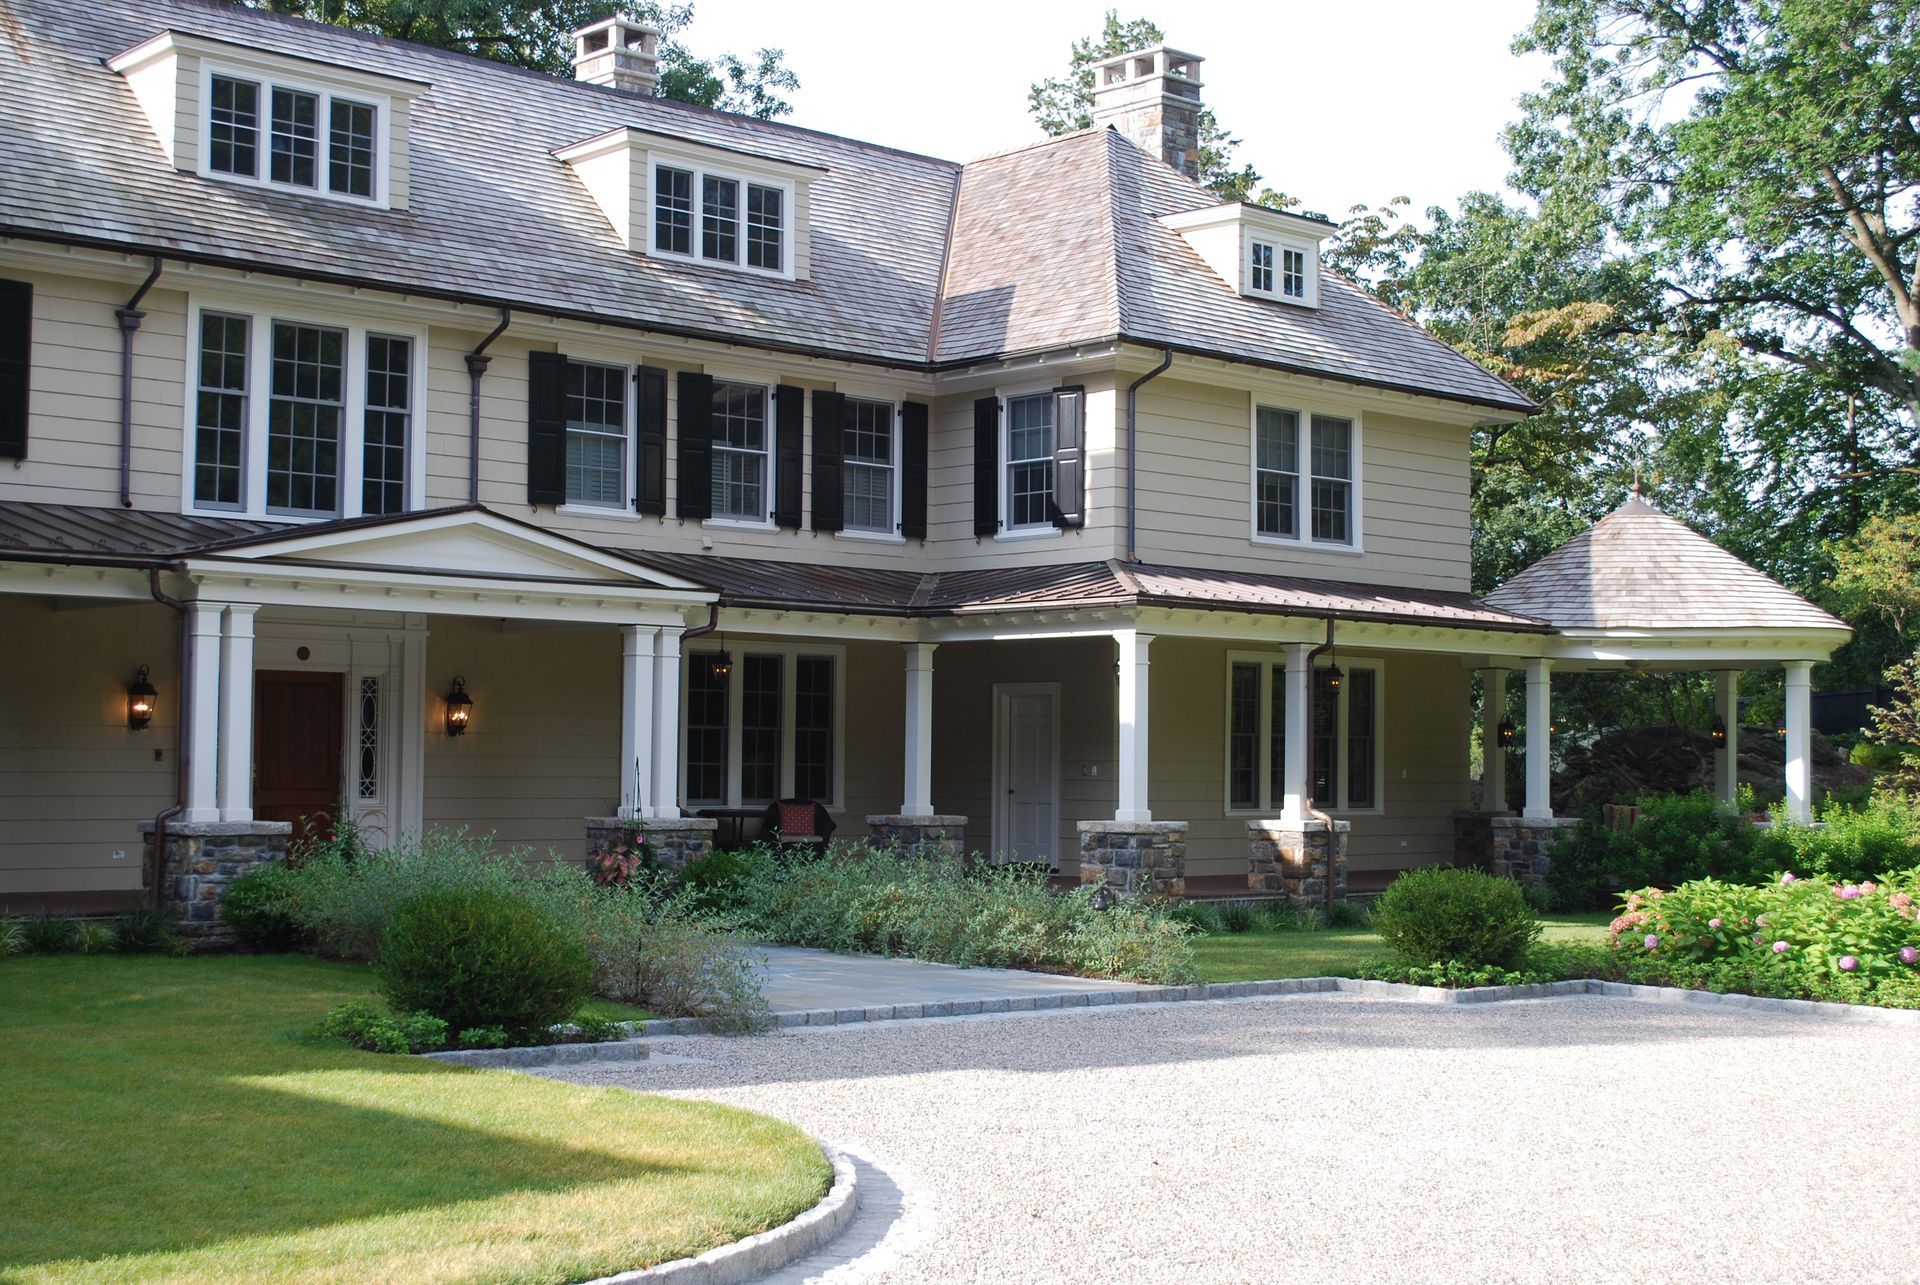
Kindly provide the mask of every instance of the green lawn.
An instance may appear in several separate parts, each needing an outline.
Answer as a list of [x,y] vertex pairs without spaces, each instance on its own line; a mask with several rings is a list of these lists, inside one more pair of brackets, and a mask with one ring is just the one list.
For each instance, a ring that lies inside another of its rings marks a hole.
[[199,958],[25,957],[0,962],[0,1193],[5,1192],[0,1280],[570,1281],[690,1255],[786,1221],[821,1198],[831,1174],[817,1147],[792,1127],[740,1110],[354,1051],[300,1036],[332,1005],[372,994],[370,969],[295,956]]
[[[1195,953],[1205,982],[1226,982],[1314,976],[1352,976],[1368,959],[1385,955],[1385,947],[1376,933],[1360,929],[1328,929],[1320,931],[1262,930],[1239,934],[1212,934],[1195,939]],[[1543,940],[1604,942],[1610,917],[1606,913],[1544,916]]]

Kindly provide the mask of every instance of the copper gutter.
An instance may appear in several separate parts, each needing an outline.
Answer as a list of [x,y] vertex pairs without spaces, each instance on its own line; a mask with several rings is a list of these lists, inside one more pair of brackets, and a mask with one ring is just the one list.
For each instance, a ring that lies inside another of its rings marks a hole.
[[1326,861],[1325,886],[1325,905],[1329,913],[1334,901],[1334,857],[1336,840],[1335,823],[1332,817],[1317,806],[1312,791],[1315,774],[1315,746],[1314,719],[1317,685],[1314,680],[1314,665],[1318,657],[1330,651],[1334,644],[1335,615],[1329,611],[1326,618],[1326,641],[1310,651],[1306,657],[1307,679],[1307,789],[1304,800],[1305,809],[1309,816],[1325,826],[1324,856]]
[[119,477],[121,507],[132,508],[130,470],[131,442],[132,365],[134,336],[146,314],[138,306],[162,273],[163,260],[156,256],[149,274],[125,305],[114,311],[121,333]]
[[485,336],[477,347],[465,355],[465,363],[470,376],[469,421],[470,456],[468,505],[479,505],[480,435],[480,394],[482,377],[489,368],[492,358],[487,355],[487,350],[512,322],[512,309],[502,306],[500,322]]
[[1169,348],[1164,350],[1159,364],[1129,385],[1126,396],[1127,470],[1126,478],[1125,559],[1128,563],[1139,562],[1136,537],[1137,513],[1137,390],[1170,368],[1173,360],[1173,350]]

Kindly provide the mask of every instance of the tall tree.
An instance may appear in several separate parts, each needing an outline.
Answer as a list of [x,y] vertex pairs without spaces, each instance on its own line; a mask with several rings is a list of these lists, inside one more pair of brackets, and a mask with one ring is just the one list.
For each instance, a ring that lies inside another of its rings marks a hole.
[[234,3],[480,56],[556,75],[570,75],[572,63],[570,32],[622,11],[661,29],[660,97],[771,119],[792,112],[785,95],[798,88],[798,77],[784,65],[784,51],[765,47],[744,58],[728,52],[704,59],[694,55],[680,37],[693,21],[694,5],[649,0],[629,5],[612,0],[229,0]]

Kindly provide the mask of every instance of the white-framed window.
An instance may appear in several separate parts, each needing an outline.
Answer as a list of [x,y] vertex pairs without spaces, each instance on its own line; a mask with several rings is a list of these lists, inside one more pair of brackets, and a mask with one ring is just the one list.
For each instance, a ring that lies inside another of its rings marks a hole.
[[1360,549],[1359,496],[1360,423],[1356,417],[1256,402],[1253,409],[1251,452],[1252,537],[1257,542],[1304,543],[1351,551]]
[[627,466],[628,429],[626,389],[630,372],[624,367],[569,359],[566,366],[565,401],[566,441],[566,504],[625,509],[628,505]]
[[765,524],[770,519],[772,492],[773,403],[770,388],[765,384],[717,379],[713,385],[711,464],[711,513],[714,520]]
[[183,453],[183,510],[294,518],[349,517],[399,512],[423,507],[422,372],[427,342],[420,331],[343,317],[197,300],[189,310],[191,379],[184,409],[187,448]]
[[843,530],[891,535],[897,530],[899,470],[898,406],[891,402],[849,396],[847,426],[843,436]]
[[[1382,808],[1381,785],[1384,773],[1382,664],[1373,660],[1338,660],[1343,679],[1333,686],[1333,661],[1323,657],[1312,675],[1315,695],[1309,734],[1312,744],[1310,788],[1315,805],[1331,812],[1379,812]],[[1229,814],[1272,815],[1282,808],[1285,792],[1286,663],[1283,654],[1269,652],[1229,652],[1226,677],[1225,806]]]
[[1052,391],[1007,397],[1004,421],[1003,531],[1051,529],[1054,480],[1054,396]]
[[1253,241],[1250,246],[1250,289],[1257,293],[1272,294],[1275,288],[1274,265],[1274,246],[1269,242]]
[[343,91],[323,85],[249,71],[209,66],[203,74],[202,101],[206,103],[201,172],[207,176],[299,190],[324,196],[382,204],[386,202],[386,126],[391,102],[384,95]]
[[692,162],[661,160],[653,166],[652,245],[656,253],[787,276],[791,274],[793,183],[710,169]]
[[[1305,299],[1307,290],[1306,256],[1301,250],[1289,248],[1282,251],[1281,293],[1288,298]],[[1266,289],[1273,288],[1270,271]]]
[[682,757],[683,795],[689,806],[752,807],[785,798],[807,798],[837,810],[842,806],[843,789],[844,649],[745,641],[690,650],[687,655]]
[[1242,264],[1241,275],[1243,293],[1253,297],[1311,306],[1318,305],[1318,246],[1309,241],[1293,239],[1243,226],[1240,243]]

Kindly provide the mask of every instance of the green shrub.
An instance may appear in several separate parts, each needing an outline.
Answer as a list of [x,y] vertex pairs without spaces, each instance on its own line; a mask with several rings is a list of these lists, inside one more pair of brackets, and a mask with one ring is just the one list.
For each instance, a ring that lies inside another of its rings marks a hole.
[[23,921],[17,918],[9,917],[0,920],[0,956],[24,953],[28,949],[25,929]]
[[1773,852],[1762,845],[1760,832],[1737,811],[1724,805],[1709,791],[1686,794],[1642,796],[1634,801],[1640,817],[1631,829],[1613,832],[1594,818],[1586,818],[1553,846],[1547,888],[1555,907],[1573,910],[1599,909],[1612,905],[1621,889],[1652,884],[1668,885],[1700,877],[1741,881],[1756,880],[1781,868]]
[[245,947],[260,952],[284,952],[298,948],[302,933],[292,917],[292,902],[299,875],[282,863],[260,865],[229,882],[220,905],[220,913]]
[[594,1043],[624,1040],[630,1035],[626,1023],[616,1019],[583,1012],[576,1016],[573,1022],[575,1041]]
[[402,902],[382,937],[379,965],[381,991],[394,1010],[426,1012],[443,1020],[456,1033],[475,1026],[500,1026],[516,1039],[569,1019],[592,993],[592,967],[583,939],[527,896],[486,886],[438,888]]
[[113,928],[109,925],[92,919],[75,922],[71,948],[83,955],[98,955],[110,953],[116,949],[117,941]]
[[1251,931],[1258,922],[1257,908],[1252,902],[1242,899],[1225,901],[1218,906],[1218,914],[1221,931],[1232,934],[1241,934]]
[[1220,910],[1214,903],[1190,900],[1180,900],[1170,904],[1168,911],[1169,916],[1196,934],[1209,934],[1223,931]]
[[680,892],[690,906],[699,911],[721,915],[731,915],[741,908],[745,886],[756,870],[759,863],[772,860],[770,855],[758,849],[717,851],[687,864],[679,874]]
[[732,933],[700,916],[690,897],[659,902],[639,889],[608,888],[594,901],[582,926],[591,958],[594,991],[607,998],[641,1006],[666,1016],[702,1016],[723,1032],[748,1032],[769,1027],[772,1019],[764,1000],[751,953]]
[[[1856,881],[1920,865],[1920,802],[1893,792],[1881,792],[1856,807],[1830,797],[1819,813],[1820,826],[1792,825],[1777,811],[1773,827],[1759,832],[1756,840],[1768,873],[1789,870],[1833,880]],[[1661,880],[1664,886],[1684,880]]]
[[114,921],[113,930],[116,951],[128,954],[154,953],[175,955],[184,953],[186,945],[168,916],[151,908],[141,907],[123,914]]
[[1469,967],[1518,968],[1542,930],[1518,883],[1469,869],[1433,868],[1409,871],[1399,876],[1380,897],[1372,918],[1374,928],[1401,963],[1413,966],[1456,962]]
[[316,1029],[317,1036],[341,1039],[359,1049],[376,1053],[401,1054],[439,1049],[447,1044],[447,1023],[426,1013],[414,1012],[390,1015],[367,1003],[357,1002],[339,1006],[329,1012]]
[[491,1049],[508,1047],[509,1041],[508,1034],[503,1028],[496,1026],[480,1026],[468,1028],[460,1033],[460,1047],[467,1049]]
[[39,954],[54,954],[76,949],[77,925],[74,921],[50,916],[44,912],[25,921],[21,927],[25,952]]
[[1366,929],[1372,926],[1372,910],[1363,902],[1344,900],[1336,900],[1327,911],[1327,920],[1330,927],[1348,929]]
[[1077,889],[1068,898],[1088,901],[1088,912],[1076,916],[1064,943],[1065,962],[1076,971],[1097,976],[1170,985],[1190,984],[1202,980],[1191,946],[1189,930],[1156,905],[1126,901],[1103,912],[1090,909],[1091,895]]

